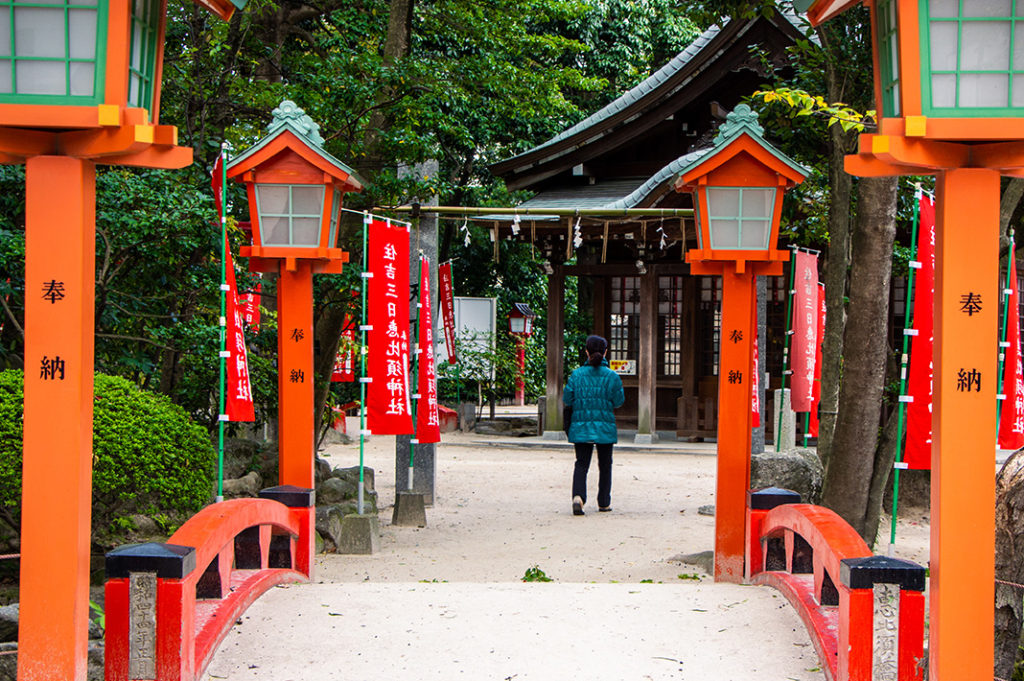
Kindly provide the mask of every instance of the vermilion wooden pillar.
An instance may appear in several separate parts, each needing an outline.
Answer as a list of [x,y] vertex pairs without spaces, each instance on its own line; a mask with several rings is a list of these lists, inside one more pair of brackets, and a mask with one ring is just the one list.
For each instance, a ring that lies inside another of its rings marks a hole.
[[295,270],[289,270],[285,261],[281,262],[278,283],[278,334],[279,434],[279,484],[314,489],[314,403],[312,262],[306,260],[293,261]]
[[745,535],[747,494],[749,490],[749,468],[751,445],[751,406],[752,339],[757,330],[750,325],[755,300],[754,275],[750,268],[738,274],[733,263],[724,266],[719,366],[718,448],[716,481],[714,577],[716,581],[741,583],[744,578]]
[[92,162],[68,157],[36,156],[26,162],[25,349],[24,422],[18,676],[19,681],[83,681],[86,677],[88,632],[93,390],[95,254],[95,167]]
[[[984,679],[992,676],[993,644],[995,477],[993,467],[993,445],[996,433],[996,399],[998,280],[999,171],[987,169],[958,169],[937,174],[933,446],[932,450],[930,574],[930,678],[934,680]],[[966,305],[969,295],[978,304]]]

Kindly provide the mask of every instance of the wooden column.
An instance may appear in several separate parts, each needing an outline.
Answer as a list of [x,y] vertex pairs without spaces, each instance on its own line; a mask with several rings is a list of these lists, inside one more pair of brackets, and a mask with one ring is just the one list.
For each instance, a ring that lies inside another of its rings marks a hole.
[[752,326],[752,312],[755,301],[753,272],[749,269],[739,275],[727,266],[723,276],[723,291],[719,362],[719,404],[717,470],[716,476],[714,576],[716,581],[742,582],[744,575],[746,496],[749,490],[751,437],[751,398],[750,377],[752,366],[752,340],[756,331]]
[[657,274],[655,266],[649,266],[646,274],[640,275],[640,308],[638,364],[637,368],[638,392],[637,431],[635,438],[636,443],[649,443],[657,441],[656,422],[656,378],[657,326]]
[[291,271],[282,260],[278,282],[278,374],[279,396],[279,484],[314,489],[314,391],[312,310],[313,300],[311,263],[307,260],[298,260]]
[[42,156],[29,159],[26,165],[25,364],[24,379],[24,418],[18,681],[85,681],[88,635],[92,449],[95,280],[95,167],[91,162],[65,157]]
[[553,273],[548,276],[548,289],[546,338],[546,400],[545,439],[564,439],[561,401],[565,378],[563,361],[564,347],[564,288],[565,276],[561,265],[555,265]]
[[929,672],[931,680],[980,679],[991,677],[993,664],[995,491],[992,448],[996,438],[996,376],[997,360],[999,173],[986,169],[960,169],[939,173],[937,186],[933,425],[930,566],[931,570]]

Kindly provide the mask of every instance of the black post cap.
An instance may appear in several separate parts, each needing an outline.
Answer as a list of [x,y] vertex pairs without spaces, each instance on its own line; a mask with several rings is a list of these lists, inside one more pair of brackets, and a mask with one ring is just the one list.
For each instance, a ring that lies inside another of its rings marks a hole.
[[757,490],[752,490],[748,491],[748,507],[753,510],[769,510],[782,505],[788,504],[801,503],[801,495],[797,492],[776,487],[768,487]]
[[841,561],[840,577],[841,583],[851,589],[864,589],[873,588],[875,584],[897,584],[903,589],[915,591],[925,590],[926,568],[912,561],[876,555],[866,557],[845,559]]
[[182,579],[196,569],[196,551],[194,547],[153,542],[125,545],[105,554],[105,572],[107,578],[127,578],[131,572],[155,572],[158,578]]
[[280,485],[275,487],[265,488],[259,492],[259,498],[274,500],[291,508],[309,508],[315,506],[315,497],[314,490],[290,485]]

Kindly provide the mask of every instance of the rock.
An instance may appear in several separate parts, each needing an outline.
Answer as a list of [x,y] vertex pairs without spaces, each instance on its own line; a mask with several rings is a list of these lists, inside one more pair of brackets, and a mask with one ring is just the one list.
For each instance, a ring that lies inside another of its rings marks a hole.
[[237,478],[252,470],[259,458],[260,443],[253,440],[242,438],[226,438],[224,445],[224,478]]
[[329,462],[319,457],[315,457],[314,462],[314,476],[315,485],[319,485],[323,481],[331,476],[331,466]]
[[808,449],[799,449],[787,452],[766,452],[751,455],[751,489],[758,489],[774,486],[799,493],[803,502],[814,504],[820,500],[823,477],[823,467],[815,452]]
[[357,496],[358,491],[357,482],[354,482],[336,477],[330,477],[322,482],[316,489],[316,500],[318,505],[322,504],[327,505],[338,503]]
[[88,681],[104,681],[105,677],[104,660],[104,654],[105,650],[103,641],[90,641],[88,645],[87,670],[87,677]]
[[676,562],[691,565],[698,567],[708,574],[713,574],[714,567],[714,552],[709,550],[690,554],[678,554],[668,559],[669,562]]
[[[332,472],[330,476],[351,482],[354,489],[358,489],[356,486],[359,480],[359,466],[344,468],[335,468]],[[363,470],[364,486],[364,491],[371,492],[375,490],[375,480],[374,469],[365,466]]]
[[18,602],[6,606],[0,607],[0,642],[16,642],[18,637],[18,628],[19,606]]
[[0,662],[0,681],[17,681],[17,654],[8,654],[12,651],[17,651],[17,642],[7,642],[0,645]]
[[147,516],[139,514],[134,514],[128,517],[134,526],[134,531],[140,535],[154,536],[163,534],[155,520]]
[[506,417],[476,421],[473,432],[484,435],[492,435],[508,437],[523,437],[536,436],[538,429],[538,422],[536,417]]
[[698,515],[709,516],[714,516],[715,510],[715,505],[703,505],[698,508]]
[[256,497],[262,488],[262,476],[253,470],[240,478],[223,480],[223,491],[225,499],[252,497]]
[[342,521],[347,511],[343,512],[338,506],[316,506],[316,531],[323,540],[323,552],[336,551],[341,537],[342,527]]

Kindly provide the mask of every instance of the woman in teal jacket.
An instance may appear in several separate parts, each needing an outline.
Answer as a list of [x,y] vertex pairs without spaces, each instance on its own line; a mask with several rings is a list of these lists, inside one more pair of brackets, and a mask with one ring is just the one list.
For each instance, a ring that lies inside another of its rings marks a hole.
[[583,505],[587,502],[586,482],[593,451],[596,444],[598,456],[599,478],[597,502],[599,512],[611,511],[610,498],[613,444],[617,442],[617,430],[613,410],[624,403],[624,393],[620,377],[610,369],[605,356],[609,345],[603,337],[591,335],[586,340],[587,363],[577,369],[570,375],[563,397],[564,405],[573,409],[567,438],[574,444],[576,456],[572,488],[572,506],[574,515],[584,515]]

